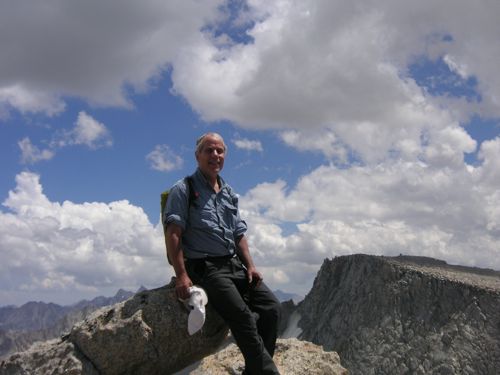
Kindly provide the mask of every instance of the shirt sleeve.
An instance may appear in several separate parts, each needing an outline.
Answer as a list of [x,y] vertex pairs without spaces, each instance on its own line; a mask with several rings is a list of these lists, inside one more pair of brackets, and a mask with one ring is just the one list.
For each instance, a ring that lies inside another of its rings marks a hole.
[[232,202],[233,204],[236,208],[236,219],[235,228],[234,235],[235,233],[235,238],[238,238],[245,234],[247,230],[247,225],[245,221],[241,219],[239,209],[239,199],[237,195],[233,193],[232,194]]
[[188,206],[187,189],[185,183],[181,181],[176,183],[169,192],[166,204],[166,208],[164,212],[163,222],[166,227],[169,223],[173,223],[180,226],[184,231],[186,227],[186,223],[188,215]]

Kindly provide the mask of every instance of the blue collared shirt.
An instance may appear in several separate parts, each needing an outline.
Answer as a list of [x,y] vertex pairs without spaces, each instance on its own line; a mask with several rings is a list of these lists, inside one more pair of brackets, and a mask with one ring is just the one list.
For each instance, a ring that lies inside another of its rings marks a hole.
[[238,207],[238,198],[229,185],[219,176],[220,190],[217,194],[207,181],[199,169],[192,175],[193,189],[196,197],[189,208],[188,216],[188,188],[184,180],[180,180],[170,189],[163,219],[164,224],[174,223],[182,228],[182,247],[185,258],[192,259],[219,256],[227,256],[235,253],[237,239],[247,231],[247,225],[240,217]]

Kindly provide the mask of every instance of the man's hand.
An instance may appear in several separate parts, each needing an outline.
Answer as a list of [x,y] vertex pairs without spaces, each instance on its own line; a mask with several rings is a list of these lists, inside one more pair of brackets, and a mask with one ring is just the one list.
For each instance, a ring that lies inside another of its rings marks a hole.
[[182,274],[181,276],[177,277],[176,278],[175,286],[176,292],[178,298],[183,300],[188,299],[190,298],[190,294],[188,290],[193,284],[191,280],[187,274]]
[[249,284],[253,287],[254,286],[259,286],[261,283],[263,279],[263,277],[261,273],[257,271],[258,270],[254,267],[251,267],[247,269],[247,276]]

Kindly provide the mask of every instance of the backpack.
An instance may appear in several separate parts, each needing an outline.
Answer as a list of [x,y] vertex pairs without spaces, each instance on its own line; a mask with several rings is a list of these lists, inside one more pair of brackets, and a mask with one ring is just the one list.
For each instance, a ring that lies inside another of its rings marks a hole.
[[[189,210],[191,206],[197,197],[197,193],[194,191],[193,184],[193,180],[192,176],[185,176],[184,180],[188,193],[188,216],[189,214]],[[163,224],[163,228],[165,240],[165,246],[167,246],[167,230],[166,226],[163,222],[163,218],[169,193],[169,190],[167,190],[161,193],[160,207],[161,209],[161,220]],[[171,259],[170,259],[167,250],[167,258],[170,265],[172,265]]]

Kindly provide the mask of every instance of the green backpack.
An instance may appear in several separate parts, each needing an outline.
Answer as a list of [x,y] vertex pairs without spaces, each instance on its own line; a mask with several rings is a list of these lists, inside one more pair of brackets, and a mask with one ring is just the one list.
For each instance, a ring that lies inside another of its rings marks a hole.
[[[197,193],[194,191],[193,184],[193,178],[190,176],[186,176],[184,179],[188,192],[188,216],[189,214],[189,209],[197,197]],[[163,218],[169,193],[169,190],[167,190],[161,193],[160,207],[161,209],[161,222],[162,220],[166,248],[167,246],[167,228],[163,221]],[[167,250],[167,258],[170,265],[172,265],[172,263]]]

